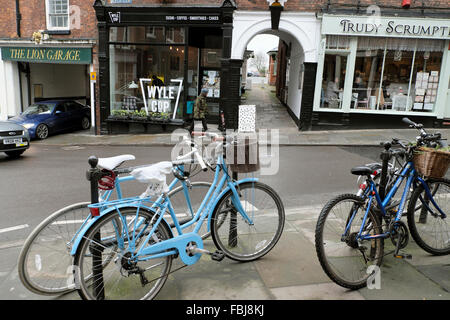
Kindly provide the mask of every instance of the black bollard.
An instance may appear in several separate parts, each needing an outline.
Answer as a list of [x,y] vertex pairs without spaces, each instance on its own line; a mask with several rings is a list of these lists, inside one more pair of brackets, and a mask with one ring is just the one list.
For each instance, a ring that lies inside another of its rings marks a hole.
[[[90,244],[89,248],[92,255],[93,279],[93,293],[97,300],[104,300],[104,285],[102,267],[102,254],[103,248],[99,245],[98,245],[101,241],[101,236],[100,231],[94,235],[94,243]],[[97,168],[98,158],[94,156],[90,156],[88,162],[91,167],[87,173],[87,178],[90,182],[91,194],[91,203],[94,204],[99,202],[98,182],[102,176],[101,170]]]

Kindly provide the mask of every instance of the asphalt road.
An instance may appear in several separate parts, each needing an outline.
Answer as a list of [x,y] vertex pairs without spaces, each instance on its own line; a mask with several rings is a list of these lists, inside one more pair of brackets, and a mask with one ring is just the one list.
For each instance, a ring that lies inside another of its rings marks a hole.
[[[51,213],[69,204],[89,200],[89,184],[85,177],[85,172],[89,167],[87,161],[89,156],[107,157],[122,154],[132,154],[136,156],[136,161],[130,161],[128,165],[138,165],[166,160],[170,157],[171,147],[114,147],[108,146],[70,147],[38,146],[34,145],[20,159],[12,160],[0,153],[0,299],[48,299],[48,297],[35,296],[28,292],[18,280],[16,263],[21,244],[36,225]],[[286,208],[290,208],[323,204],[334,195],[345,192],[353,192],[357,189],[356,177],[350,174],[351,167],[378,160],[379,148],[331,147],[310,146],[312,147],[284,147],[280,149],[280,160],[278,174],[269,176],[261,176],[260,180],[272,186],[280,195]],[[127,195],[137,195],[145,190],[145,186],[136,182],[131,182],[124,186]],[[205,181],[212,180],[211,172],[206,172],[194,177],[192,181]]]

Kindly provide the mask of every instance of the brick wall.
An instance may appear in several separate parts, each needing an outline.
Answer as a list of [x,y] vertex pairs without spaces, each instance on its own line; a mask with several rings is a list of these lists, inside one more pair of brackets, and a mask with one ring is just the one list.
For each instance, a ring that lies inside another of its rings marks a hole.
[[[71,18],[76,18],[76,12],[79,12],[80,29],[72,28],[70,35],[53,35],[52,37],[56,39],[63,38],[74,38],[76,39],[97,38],[97,30],[95,12],[92,6],[93,1],[89,0],[71,0],[69,5],[80,8],[78,10],[72,10],[71,14]],[[45,0],[20,0],[20,12],[22,17],[21,22],[21,34],[22,38],[31,38],[33,32],[40,30],[46,30],[46,19]],[[14,0],[0,0],[0,38],[17,38],[16,27],[16,6]]]

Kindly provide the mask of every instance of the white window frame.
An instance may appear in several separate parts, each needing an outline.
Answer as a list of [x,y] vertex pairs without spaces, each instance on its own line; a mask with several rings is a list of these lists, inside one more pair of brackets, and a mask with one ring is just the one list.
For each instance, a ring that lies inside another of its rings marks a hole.
[[61,31],[70,30],[70,0],[67,0],[67,20],[68,22],[66,27],[52,27],[50,21],[51,21],[50,16],[50,0],[45,0],[46,12],[46,20],[47,30],[57,31]]

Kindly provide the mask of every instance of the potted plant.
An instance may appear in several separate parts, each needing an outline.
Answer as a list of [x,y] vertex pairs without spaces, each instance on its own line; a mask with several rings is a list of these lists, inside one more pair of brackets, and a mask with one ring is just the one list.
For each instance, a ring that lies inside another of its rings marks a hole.
[[127,110],[113,110],[110,116],[108,116],[112,119],[119,120],[128,120],[130,117],[130,112]]
[[170,114],[167,112],[162,112],[161,115],[163,121],[165,122],[169,122],[170,118]]
[[147,120],[147,116],[146,111],[141,109],[140,111],[134,111],[131,115],[131,119],[137,121],[145,121]]
[[163,121],[162,113],[156,112],[154,114],[153,120],[158,121]]

